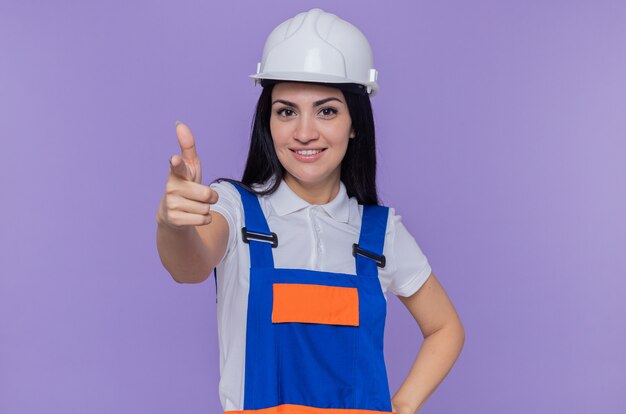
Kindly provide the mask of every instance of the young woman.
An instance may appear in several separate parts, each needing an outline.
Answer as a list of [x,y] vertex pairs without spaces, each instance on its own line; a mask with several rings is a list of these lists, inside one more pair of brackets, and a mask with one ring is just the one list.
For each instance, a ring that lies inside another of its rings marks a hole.
[[[416,413],[443,379],[459,355],[464,342],[464,331],[454,308],[422,252],[393,209],[379,205],[376,189],[375,129],[369,97],[378,91],[369,43],[357,28],[332,14],[316,8],[283,22],[270,34],[254,78],[263,88],[257,106],[247,163],[241,181],[219,180],[209,186],[201,185],[201,166],[190,129],[179,122],[176,128],[182,156],[173,155],[166,190],[157,213],[157,244],[162,263],[178,283],[197,283],[206,280],[215,268],[220,359],[220,398],[225,413],[390,413]],[[387,291],[395,293],[412,314],[425,338],[406,380],[391,399],[383,355],[383,339]]]

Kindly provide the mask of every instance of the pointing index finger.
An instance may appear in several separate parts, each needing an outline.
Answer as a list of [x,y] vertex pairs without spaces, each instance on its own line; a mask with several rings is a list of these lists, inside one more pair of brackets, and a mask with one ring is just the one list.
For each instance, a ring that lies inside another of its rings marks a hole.
[[176,127],[176,133],[181,150],[181,155],[183,160],[194,163],[198,159],[198,155],[196,151],[195,142],[194,138],[189,127],[185,124],[177,120]]

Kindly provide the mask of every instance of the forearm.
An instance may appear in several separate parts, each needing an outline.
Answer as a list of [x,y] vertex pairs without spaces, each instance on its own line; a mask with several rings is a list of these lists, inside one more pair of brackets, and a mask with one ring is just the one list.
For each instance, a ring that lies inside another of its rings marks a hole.
[[210,261],[209,253],[201,239],[195,226],[186,226],[179,229],[175,229],[159,222],[157,225],[157,247],[162,264],[168,271],[176,282],[183,283],[198,283],[203,281],[209,276],[212,269]]
[[464,341],[464,328],[458,323],[441,329],[428,336],[424,340],[410,371],[408,375],[392,399],[394,410],[400,414],[414,414],[419,410],[449,372],[460,354]]

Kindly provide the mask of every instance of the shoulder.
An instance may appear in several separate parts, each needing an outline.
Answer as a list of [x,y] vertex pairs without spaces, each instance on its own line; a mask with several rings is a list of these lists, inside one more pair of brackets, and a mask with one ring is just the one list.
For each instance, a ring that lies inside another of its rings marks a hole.
[[[208,186],[218,193],[219,198],[216,204],[212,205],[212,209],[224,215],[229,223],[230,224],[238,224],[242,221],[244,209],[242,198],[240,191],[235,184],[225,179],[213,182]],[[255,191],[264,191],[268,186],[267,182],[266,184],[252,184],[251,188]],[[267,202],[269,195],[262,196],[257,196],[264,212],[267,210],[263,207]]]
[[222,180],[213,182],[208,186],[218,193],[218,201],[210,206],[211,210],[223,216],[228,225],[229,232],[227,248],[225,253],[220,262],[220,264],[237,252],[237,247],[238,240],[237,236],[243,224],[244,217],[241,196],[235,185],[226,180]]
[[236,221],[238,213],[237,212],[241,210],[241,197],[238,191],[233,184],[225,180],[215,181],[209,185],[210,188],[218,193],[218,201],[210,208],[225,216],[230,225]]
[[[402,226],[402,217],[396,213],[396,210],[392,207],[382,205],[377,206],[384,216],[382,224],[386,225],[385,235],[387,239],[396,233],[398,226]],[[348,202],[351,215],[354,214],[356,220],[362,223],[364,213],[366,206],[358,203],[355,197],[350,197]]]
[[209,184],[209,187],[219,192],[230,193],[230,195],[234,195],[238,193],[238,192],[233,184],[227,180],[223,179],[218,179]]
[[414,236],[407,228],[403,222],[402,216],[397,213],[395,209],[390,207],[388,218],[385,238],[384,253],[390,266],[381,272],[387,280],[389,290],[397,296],[409,296],[420,288],[431,273],[431,268],[428,259]]

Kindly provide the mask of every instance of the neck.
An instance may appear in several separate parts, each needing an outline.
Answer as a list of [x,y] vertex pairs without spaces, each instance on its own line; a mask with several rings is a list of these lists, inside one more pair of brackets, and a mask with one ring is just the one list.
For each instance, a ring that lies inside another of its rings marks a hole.
[[339,177],[324,182],[316,183],[304,183],[287,173],[284,178],[285,181],[292,191],[304,200],[311,204],[321,205],[326,204],[334,199],[337,195],[339,191],[340,185]]

